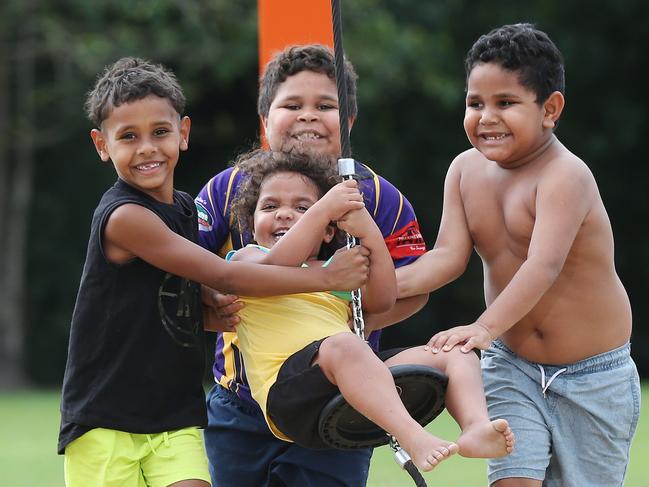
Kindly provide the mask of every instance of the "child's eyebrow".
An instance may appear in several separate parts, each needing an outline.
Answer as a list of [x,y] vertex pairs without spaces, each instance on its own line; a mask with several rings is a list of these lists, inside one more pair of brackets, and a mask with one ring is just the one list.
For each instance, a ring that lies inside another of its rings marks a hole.
[[132,124],[127,124],[125,125],[117,126],[116,128],[116,132],[122,132],[135,129],[136,127],[136,125]]
[[518,94],[506,92],[502,92],[504,93],[497,93],[493,96],[496,98],[518,98],[519,96]]
[[[490,98],[495,99],[500,99],[505,98],[509,99],[514,98],[518,98],[521,96],[520,95],[513,93],[507,92],[504,92],[500,93],[496,93],[490,96]],[[481,95],[473,93],[467,93],[466,98],[468,100],[481,99],[482,97]]]
[[258,198],[257,204],[261,203],[272,202],[276,201],[277,198],[273,196],[265,196]]
[[[139,128],[138,124],[125,124],[116,128],[116,132],[122,132],[130,130],[136,130]],[[149,124],[149,126],[157,127],[162,126],[172,126],[173,124],[171,121],[164,119],[162,120],[154,121]]]
[[155,126],[166,125],[170,126],[174,124],[170,121],[166,119],[163,120],[151,122],[153,123],[151,125]]
[[[300,93],[289,93],[289,94],[277,98],[278,101],[284,102],[288,101],[301,100],[305,98],[305,95]],[[319,99],[329,100],[334,102],[338,101],[337,95],[323,94],[316,94],[315,97]]]

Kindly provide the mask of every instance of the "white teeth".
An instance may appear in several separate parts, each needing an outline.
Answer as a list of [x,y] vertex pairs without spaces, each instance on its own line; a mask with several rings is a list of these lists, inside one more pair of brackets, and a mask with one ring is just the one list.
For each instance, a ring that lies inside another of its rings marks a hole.
[[322,137],[318,134],[311,132],[306,132],[298,134],[297,133],[294,137],[298,140],[302,140],[300,141],[307,140],[316,140],[321,138]]
[[142,170],[150,170],[156,168],[160,166],[160,162],[156,162],[154,163],[142,164],[137,166],[137,169]]
[[497,140],[501,140],[506,137],[506,134],[499,134],[501,135],[494,136],[490,136],[486,135],[482,137],[486,138],[484,139],[490,141]]

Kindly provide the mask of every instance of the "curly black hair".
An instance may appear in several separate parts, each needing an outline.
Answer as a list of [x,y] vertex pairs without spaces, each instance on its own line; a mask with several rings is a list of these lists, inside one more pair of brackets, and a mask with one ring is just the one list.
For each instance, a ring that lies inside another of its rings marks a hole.
[[499,27],[482,36],[476,41],[468,52],[465,62],[465,68],[467,79],[475,66],[479,64],[493,62],[497,63],[507,70],[518,73],[520,84],[536,93],[536,103],[541,104],[555,91],[565,94],[565,76],[563,59],[559,50],[546,33],[535,28],[534,24],[526,23],[519,23]]
[[[253,231],[254,214],[263,182],[272,175],[283,172],[291,172],[299,174],[317,187],[320,198],[341,180],[336,171],[336,157],[320,154],[297,152],[274,152],[261,149],[257,149],[239,156],[234,164],[244,175],[231,205],[232,224],[240,231]],[[319,257],[325,259],[332,255],[335,250],[341,247],[343,242],[340,232],[336,232],[335,238],[328,244],[323,244]]]
[[140,58],[132,57],[125,57],[106,67],[103,72],[99,75],[93,88],[87,95],[84,107],[88,117],[98,129],[104,120],[109,116],[112,109],[124,103],[142,99],[152,94],[168,100],[179,115],[183,114],[186,101],[181,87],[174,74],[163,66]]
[[[333,51],[330,47],[319,44],[308,44],[289,46],[277,54],[268,62],[260,79],[260,83],[258,99],[258,114],[267,118],[272,103],[279,87],[287,78],[303,71],[310,71],[323,74],[335,81],[335,60]],[[344,72],[347,90],[347,107],[349,116],[355,118],[358,110],[357,105],[356,87],[357,75],[351,63],[345,58],[344,67]]]

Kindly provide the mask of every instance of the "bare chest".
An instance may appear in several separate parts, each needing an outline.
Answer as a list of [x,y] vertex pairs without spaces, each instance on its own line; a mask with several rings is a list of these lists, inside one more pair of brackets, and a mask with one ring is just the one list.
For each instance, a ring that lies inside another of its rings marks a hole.
[[525,259],[533,231],[535,220],[535,212],[536,185],[523,178],[503,176],[497,172],[493,174],[485,174],[481,177],[472,177],[463,178],[460,188],[467,224],[477,251],[486,259],[497,256],[505,249]]

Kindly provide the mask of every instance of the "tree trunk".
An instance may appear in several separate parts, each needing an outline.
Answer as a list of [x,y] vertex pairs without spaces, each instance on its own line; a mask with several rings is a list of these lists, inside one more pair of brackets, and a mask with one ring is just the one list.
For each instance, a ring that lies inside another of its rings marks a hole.
[[[5,247],[4,243],[6,236],[5,227],[7,208],[7,170],[9,162],[8,145],[8,139],[7,135],[9,114],[10,109],[8,105],[9,79],[8,42],[6,29],[4,24],[0,24],[0,254],[4,256],[4,251]],[[0,275],[4,275],[4,268],[0,259]]]
[[[23,387],[26,383],[23,360],[24,354],[24,319],[27,225],[32,194],[34,157],[34,84],[35,44],[33,22],[22,25],[22,35],[17,40],[14,55],[10,55],[6,36],[1,45],[5,65],[0,72],[0,93],[14,92],[15,111],[9,109],[6,98],[0,106],[0,131],[5,135],[10,126],[14,135],[6,138],[0,144],[0,184],[4,184],[0,215],[2,226],[1,269],[2,288],[0,295],[0,387],[5,388]],[[12,80],[10,74],[14,66],[16,77]],[[12,165],[10,159],[16,161]]]

